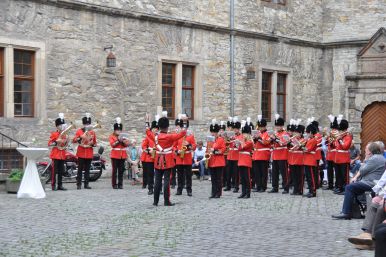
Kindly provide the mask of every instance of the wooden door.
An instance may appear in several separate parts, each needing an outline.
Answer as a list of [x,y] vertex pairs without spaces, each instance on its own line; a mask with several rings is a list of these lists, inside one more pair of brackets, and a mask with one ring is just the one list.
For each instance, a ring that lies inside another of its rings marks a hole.
[[375,141],[383,141],[386,145],[386,102],[373,102],[372,104],[368,105],[365,109],[362,114],[362,121],[361,125],[362,129],[360,137],[361,137],[361,152],[363,158],[364,156],[364,151],[366,146],[368,142]]

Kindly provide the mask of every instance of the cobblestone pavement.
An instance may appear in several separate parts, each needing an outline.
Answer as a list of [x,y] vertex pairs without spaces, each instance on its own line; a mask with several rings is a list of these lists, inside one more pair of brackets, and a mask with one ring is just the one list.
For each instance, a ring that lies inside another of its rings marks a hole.
[[331,191],[319,190],[317,198],[310,199],[282,194],[254,193],[251,199],[237,199],[238,194],[225,192],[223,198],[209,200],[210,182],[193,180],[193,197],[186,196],[186,192],[181,196],[172,195],[172,201],[176,203],[174,207],[152,206],[153,200],[141,186],[133,186],[126,180],[123,190],[112,190],[108,179],[103,179],[91,184],[93,190],[75,190],[75,184],[65,184],[69,190],[65,192],[48,190],[46,199],[41,200],[23,199],[16,199],[16,195],[0,194],[0,256],[179,256],[341,256],[373,256],[373,252],[356,250],[347,241],[347,236],[359,234],[362,220],[340,221],[331,219],[329,215],[339,212],[343,197],[333,195]]

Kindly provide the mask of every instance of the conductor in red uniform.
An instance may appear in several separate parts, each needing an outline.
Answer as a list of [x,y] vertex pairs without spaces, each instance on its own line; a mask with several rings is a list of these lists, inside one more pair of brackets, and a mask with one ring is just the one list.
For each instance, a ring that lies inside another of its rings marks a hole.
[[78,164],[77,183],[77,189],[80,190],[82,182],[82,174],[84,170],[84,189],[92,189],[89,185],[89,178],[91,162],[93,157],[93,147],[95,147],[97,143],[96,138],[96,133],[92,130],[90,113],[86,113],[86,116],[82,118],[82,122],[85,127],[78,129],[73,140],[73,143],[79,143],[77,150],[76,156],[78,157],[78,161],[79,165]]
[[[124,163],[127,158],[126,148],[129,144],[128,138],[120,137],[123,128],[120,117],[117,117],[114,126],[114,132],[110,135],[109,139],[110,145],[112,148],[110,156],[111,156],[112,170],[112,187],[115,189],[123,189],[123,183]],[[118,177],[118,182],[116,181]]]
[[155,142],[156,149],[157,149],[155,157],[155,177],[154,200],[153,205],[157,206],[158,205],[162,182],[162,178],[164,178],[164,206],[171,206],[175,205],[170,201],[170,188],[171,170],[175,165],[173,154],[173,146],[178,140],[186,135],[186,130],[182,129],[179,133],[168,134],[169,120],[167,117],[167,112],[163,112],[163,117],[160,118],[158,124],[160,130],[160,134],[154,135],[147,127],[146,133],[147,137]]
[[226,149],[225,141],[223,137],[219,136],[220,126],[216,123],[210,125],[210,131],[213,138],[214,136],[214,141],[211,145],[211,149],[206,149],[210,156],[208,162],[208,166],[210,170],[212,187],[211,194],[210,198],[220,198],[222,194],[222,180],[225,163],[224,153]]
[[[64,171],[64,167],[66,156],[66,148],[68,144],[69,140],[69,136],[61,133],[66,127],[63,113],[59,113],[59,117],[55,121],[55,125],[57,129],[56,131],[51,133],[50,138],[48,142],[48,146],[52,147],[51,154],[50,152],[50,157],[52,160],[51,183],[52,190],[56,191],[57,190],[66,190],[62,185],[62,178]],[[56,180],[57,182],[57,188],[56,185]]]

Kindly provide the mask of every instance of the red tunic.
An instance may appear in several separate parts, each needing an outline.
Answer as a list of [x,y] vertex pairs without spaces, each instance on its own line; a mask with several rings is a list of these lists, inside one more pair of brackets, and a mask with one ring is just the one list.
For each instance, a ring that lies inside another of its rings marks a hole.
[[76,156],[86,159],[92,159],[93,157],[93,146],[95,146],[97,142],[96,139],[96,135],[94,131],[89,131],[87,132],[87,136],[84,140],[80,137],[84,134],[84,129],[78,129],[73,140],[73,143],[79,143],[77,150]]
[[271,146],[270,138],[267,131],[265,131],[261,133],[260,138],[262,139],[257,140],[255,144],[254,145],[254,151],[252,156],[252,160],[260,160],[269,161],[271,157],[271,150],[270,146]]
[[[233,161],[237,161],[239,158],[239,152],[235,145],[235,142],[231,142],[229,145],[229,151],[227,157],[227,159]],[[237,139],[242,141],[243,137],[241,134],[237,134],[234,139],[230,139],[233,141]]]
[[184,138],[180,138],[175,144],[175,150],[179,151],[180,150],[182,149],[182,145],[184,140],[188,142],[190,146],[187,147],[189,148],[185,151],[184,158],[181,158],[179,153],[176,156],[176,165],[192,165],[193,154],[196,148],[196,144],[195,140],[194,135],[189,135]]
[[223,155],[226,149],[225,140],[221,137],[216,137],[215,141],[211,147],[216,153],[215,155],[213,152],[209,160],[208,165],[209,168],[222,167],[226,166],[225,165],[225,160],[224,155]]
[[141,159],[140,157],[141,162],[154,162],[154,158],[152,158],[152,155],[153,149],[155,146],[155,142],[147,137],[145,137],[142,142],[141,148],[142,146],[142,150]]
[[[60,143],[56,144],[56,140],[58,140],[60,135],[60,131],[56,131],[51,133],[50,138],[48,142],[48,146],[50,146],[54,145],[51,151],[50,156],[51,159],[61,160],[65,160],[66,158],[66,151],[64,147],[68,144],[64,143]],[[63,135],[61,139],[68,139],[68,136],[64,135]]]
[[[335,160],[335,156],[336,150],[334,144],[334,142],[332,143],[329,142],[330,140],[330,136],[328,136],[326,140],[326,142],[328,142],[328,147],[327,151],[326,158],[327,161],[331,161],[334,162]],[[335,133],[336,131],[334,128],[331,133],[334,131]]]
[[252,157],[251,157],[253,149],[253,142],[251,141],[247,141],[243,143],[242,143],[239,148],[239,155],[238,166],[248,167],[251,168],[252,166]]
[[162,132],[155,136],[148,128],[145,133],[151,140],[155,141],[156,147],[157,149],[155,159],[155,169],[162,170],[173,168],[175,165],[173,150],[173,146],[175,142],[186,135],[186,130],[182,130],[180,133],[176,133],[170,134]]
[[278,132],[275,134],[276,136],[279,140],[279,142],[274,142],[273,145],[272,160],[287,160],[288,158],[288,154],[287,143],[285,139],[284,138],[285,136],[289,137],[287,132],[283,130],[283,131]]
[[116,143],[118,140],[118,136],[114,135],[116,134],[111,134],[109,138],[110,145],[112,148],[110,155],[111,158],[116,159],[125,159],[127,158],[127,154],[126,151],[127,145],[122,142]]
[[308,139],[304,150],[304,157],[303,162],[304,160],[304,165],[309,166],[316,166],[316,153],[317,145],[317,141],[314,137]]
[[[291,165],[295,165],[299,166],[303,165],[304,154],[302,150],[298,149],[295,148],[297,148],[296,146],[293,150],[289,149],[288,152],[288,164]],[[299,137],[297,137],[295,138],[299,141],[301,141],[303,140]]]
[[322,142],[323,138],[321,134],[320,133],[316,133],[315,136],[315,138],[317,141],[316,158],[316,160],[321,160],[322,158]]
[[334,162],[338,164],[350,163],[350,154],[349,150],[352,143],[352,136],[351,134],[347,134],[349,135],[345,135],[342,139],[337,140],[334,142],[335,148],[336,149],[335,158]]

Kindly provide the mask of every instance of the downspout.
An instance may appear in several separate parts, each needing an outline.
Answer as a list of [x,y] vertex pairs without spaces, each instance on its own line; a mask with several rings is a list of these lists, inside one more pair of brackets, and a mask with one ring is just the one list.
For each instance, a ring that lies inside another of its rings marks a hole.
[[234,0],[230,0],[230,95],[231,99],[230,104],[230,116],[234,117],[234,100],[235,96],[234,95],[234,62]]

